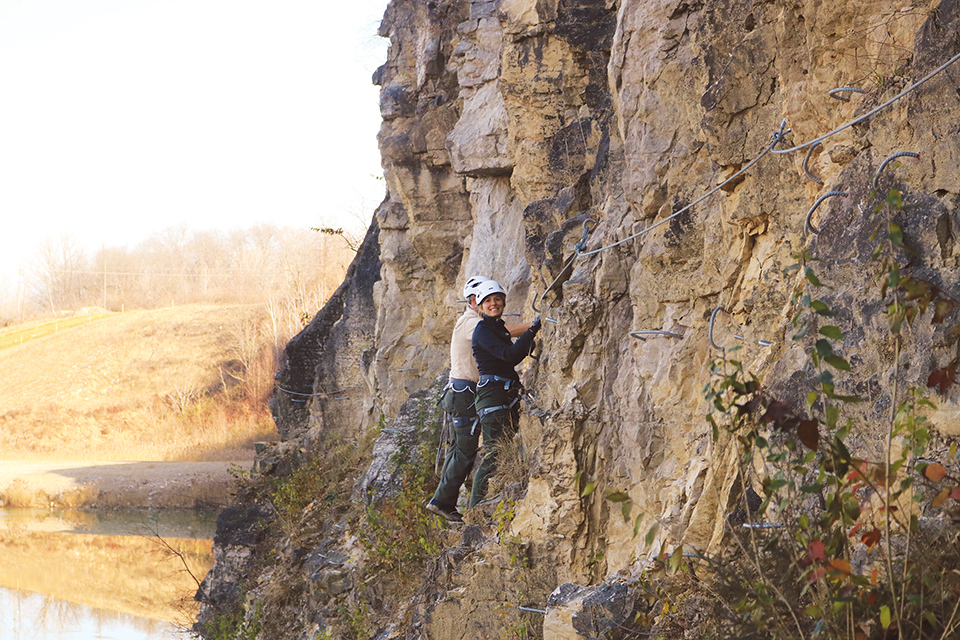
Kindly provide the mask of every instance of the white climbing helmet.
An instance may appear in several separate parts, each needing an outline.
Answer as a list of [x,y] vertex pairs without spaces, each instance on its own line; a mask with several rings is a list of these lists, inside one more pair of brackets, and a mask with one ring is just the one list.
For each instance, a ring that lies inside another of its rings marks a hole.
[[484,299],[493,294],[500,293],[506,297],[506,291],[501,287],[499,283],[493,280],[485,280],[476,287],[474,293],[476,296],[478,305],[482,303]]
[[483,282],[491,280],[484,276],[472,276],[466,282],[463,291],[463,298],[468,301],[471,295],[476,295],[477,293],[476,288]]

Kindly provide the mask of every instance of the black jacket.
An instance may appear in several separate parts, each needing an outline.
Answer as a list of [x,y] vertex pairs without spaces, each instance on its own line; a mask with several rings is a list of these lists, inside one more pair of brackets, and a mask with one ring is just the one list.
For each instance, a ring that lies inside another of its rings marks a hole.
[[519,377],[514,368],[533,350],[535,337],[540,328],[540,324],[536,323],[514,342],[502,319],[483,316],[474,331],[472,341],[473,354],[477,363],[480,375],[494,375],[519,381]]

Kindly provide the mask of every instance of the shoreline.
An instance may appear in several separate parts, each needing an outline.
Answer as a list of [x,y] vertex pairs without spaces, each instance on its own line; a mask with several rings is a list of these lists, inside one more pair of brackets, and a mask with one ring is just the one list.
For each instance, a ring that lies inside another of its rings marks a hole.
[[236,481],[232,471],[249,469],[252,464],[250,460],[205,462],[97,461],[34,461],[0,460],[0,508],[135,509],[220,509],[228,504],[236,488]]

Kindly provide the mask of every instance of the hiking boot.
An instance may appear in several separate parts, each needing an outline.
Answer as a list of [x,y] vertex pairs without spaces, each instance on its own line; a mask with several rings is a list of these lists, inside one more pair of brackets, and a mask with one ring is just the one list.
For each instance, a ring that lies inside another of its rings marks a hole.
[[426,510],[437,515],[450,522],[463,522],[463,516],[454,508],[445,508],[431,500],[426,506]]

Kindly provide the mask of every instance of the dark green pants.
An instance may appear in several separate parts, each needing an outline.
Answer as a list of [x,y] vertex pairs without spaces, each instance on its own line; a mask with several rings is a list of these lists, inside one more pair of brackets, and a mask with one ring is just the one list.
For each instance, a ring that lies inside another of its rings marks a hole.
[[[480,419],[480,426],[483,438],[484,453],[475,473],[472,490],[468,506],[472,508],[485,499],[490,478],[496,470],[499,444],[514,437],[517,431],[519,420],[519,402],[511,407],[485,414]],[[519,394],[519,384],[506,391],[500,383],[491,383],[477,389],[476,406],[477,413],[483,413],[482,409],[499,406],[511,405]]]
[[463,424],[459,426],[454,425],[451,441],[441,473],[440,481],[433,497],[433,502],[446,509],[455,509],[460,489],[474,464],[479,444],[480,432],[479,425],[473,425],[476,414],[473,390],[457,391],[447,390],[449,402],[445,402],[445,407],[454,419],[462,419]]

